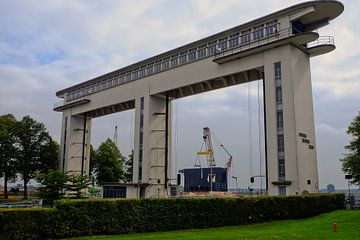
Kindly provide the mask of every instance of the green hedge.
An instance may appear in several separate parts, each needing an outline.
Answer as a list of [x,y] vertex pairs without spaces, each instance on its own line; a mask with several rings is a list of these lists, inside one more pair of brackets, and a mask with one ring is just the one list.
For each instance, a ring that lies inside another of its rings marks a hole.
[[60,238],[75,236],[140,232],[163,231],[181,229],[216,227],[222,226],[246,224],[283,219],[294,219],[314,216],[322,213],[344,208],[345,195],[341,194],[325,194],[323,195],[315,195],[280,197],[229,198],[187,199],[183,198],[173,199],[145,199],[89,200],[61,200],[56,202],[54,209],[33,209],[11,210],[0,210],[0,239],[37,239]]

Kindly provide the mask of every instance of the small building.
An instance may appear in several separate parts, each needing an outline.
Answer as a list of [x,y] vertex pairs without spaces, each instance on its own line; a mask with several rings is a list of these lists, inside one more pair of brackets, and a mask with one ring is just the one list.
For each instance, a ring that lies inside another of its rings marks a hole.
[[198,192],[221,191],[228,191],[227,178],[227,169],[219,167],[213,167],[211,168],[193,168],[180,170],[180,173],[184,173],[184,192]]

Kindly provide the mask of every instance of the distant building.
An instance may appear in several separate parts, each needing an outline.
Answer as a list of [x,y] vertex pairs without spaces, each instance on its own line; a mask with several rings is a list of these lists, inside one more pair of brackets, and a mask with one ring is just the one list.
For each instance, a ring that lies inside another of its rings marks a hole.
[[227,169],[219,167],[214,167],[212,168],[198,168],[184,169],[179,171],[184,174],[184,192],[198,192],[221,191],[228,191],[227,180]]
[[335,186],[332,184],[328,184],[327,187],[327,192],[335,192]]

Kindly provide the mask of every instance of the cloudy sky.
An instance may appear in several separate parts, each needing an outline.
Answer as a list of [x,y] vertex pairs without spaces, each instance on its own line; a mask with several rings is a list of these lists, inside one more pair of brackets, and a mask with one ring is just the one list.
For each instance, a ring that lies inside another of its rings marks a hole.
[[[79,1],[67,0],[37,1],[0,0],[0,114],[13,113],[18,119],[28,114],[39,121],[45,123],[51,135],[59,142],[61,114],[52,111],[54,103],[60,101],[55,95],[56,91],[154,55],[245,22],[299,2],[295,0],[254,0],[250,1],[240,0],[186,0],[180,1],[152,0],[129,0]],[[333,183],[338,188],[347,188],[339,160],[344,152],[344,147],[350,139],[345,133],[348,125],[360,109],[360,26],[357,22],[360,11],[360,0],[344,0],[345,12],[328,26],[320,30],[320,35],[334,35],[338,49],[332,53],[311,59],[320,187]],[[235,165],[232,174],[239,177],[239,186],[247,188],[250,174],[258,174],[264,167],[259,155],[257,115],[257,81],[249,85],[241,85],[179,100],[174,102],[173,128],[176,145],[173,149],[174,154],[174,171],[194,164],[196,151],[200,148],[202,141],[202,127],[209,126],[234,157]],[[133,125],[133,112],[129,111],[97,119],[93,123],[94,131],[92,143],[97,146],[108,137],[113,138],[115,124],[119,129],[119,146],[126,156],[132,147]],[[224,164],[227,155],[217,150],[218,165]],[[249,101],[248,93],[249,89],[252,109],[251,115],[248,110]],[[249,134],[249,116],[253,123],[251,136]],[[262,149],[262,142],[260,133],[260,149]],[[253,143],[250,149],[249,144],[250,138]]]

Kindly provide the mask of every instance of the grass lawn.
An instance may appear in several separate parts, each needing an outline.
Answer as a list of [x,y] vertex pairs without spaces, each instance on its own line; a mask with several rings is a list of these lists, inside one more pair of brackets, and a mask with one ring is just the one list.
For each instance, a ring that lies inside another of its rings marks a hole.
[[[130,239],[134,240],[141,239],[360,239],[360,210],[355,210],[351,211],[345,210],[341,210],[324,214],[312,218],[297,220],[290,220],[276,221],[259,224],[203,229],[162,232],[158,233],[142,233],[128,234],[113,236],[98,236],[81,238],[82,240],[87,239],[94,239],[99,240],[103,239],[107,240],[118,239]],[[337,232],[333,232],[333,223],[337,223]]]

